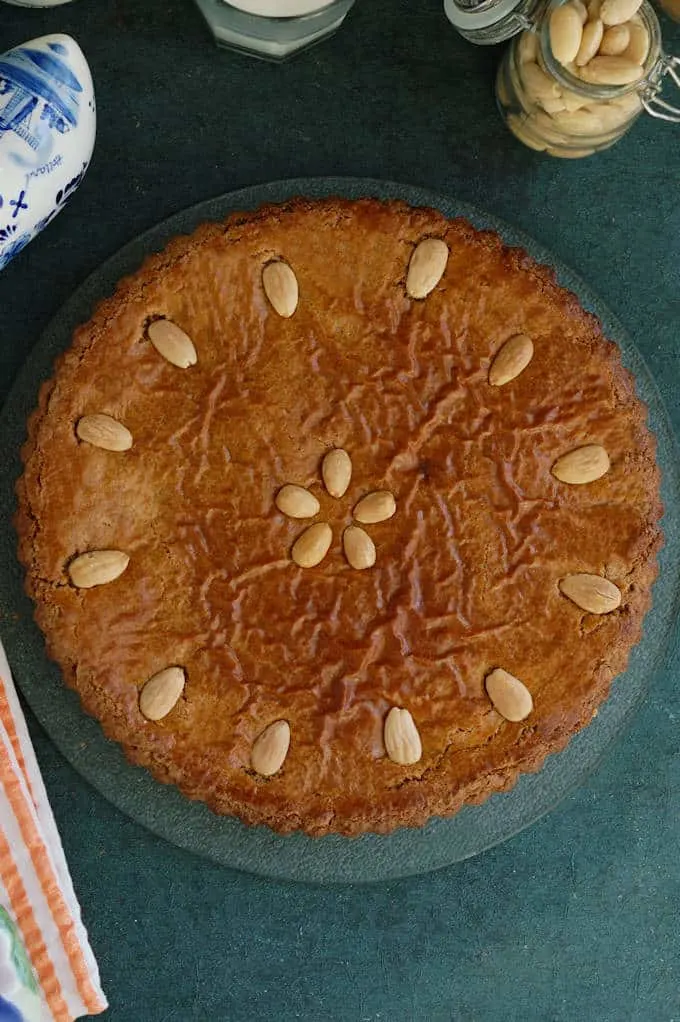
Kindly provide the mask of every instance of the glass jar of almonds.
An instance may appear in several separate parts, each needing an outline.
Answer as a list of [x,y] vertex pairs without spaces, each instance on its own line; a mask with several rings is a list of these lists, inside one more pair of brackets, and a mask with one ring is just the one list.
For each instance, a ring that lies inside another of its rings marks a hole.
[[647,0],[587,0],[550,0],[538,15],[535,24],[513,40],[500,65],[495,86],[499,108],[510,130],[527,146],[555,157],[576,158],[587,156],[613,145],[630,127],[644,109],[660,119],[680,121],[680,111],[660,97],[663,79],[668,73],[679,86],[678,61],[662,54],[659,21]]

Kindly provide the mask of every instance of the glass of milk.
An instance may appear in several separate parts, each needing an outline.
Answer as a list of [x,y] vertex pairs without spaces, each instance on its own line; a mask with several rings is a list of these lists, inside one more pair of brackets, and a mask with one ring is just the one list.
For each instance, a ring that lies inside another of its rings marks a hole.
[[71,0],[4,0],[4,2],[17,6],[23,7],[40,8],[56,7],[66,3],[71,2]]
[[271,61],[281,61],[333,34],[342,23],[354,0],[228,0],[196,0],[218,45]]

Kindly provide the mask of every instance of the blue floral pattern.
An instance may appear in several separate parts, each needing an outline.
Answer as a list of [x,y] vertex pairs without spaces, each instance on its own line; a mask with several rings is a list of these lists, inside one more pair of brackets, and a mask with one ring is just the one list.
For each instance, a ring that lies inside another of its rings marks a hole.
[[34,237],[34,232],[24,233],[10,244],[3,247],[0,253],[0,269],[4,268]]

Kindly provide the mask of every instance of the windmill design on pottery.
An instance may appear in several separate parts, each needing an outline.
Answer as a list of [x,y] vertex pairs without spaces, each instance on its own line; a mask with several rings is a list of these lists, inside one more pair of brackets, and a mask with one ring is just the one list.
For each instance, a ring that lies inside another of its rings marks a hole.
[[78,44],[67,35],[50,35],[23,44],[0,56],[0,270],[57,215],[77,188],[89,164],[96,134],[96,115],[93,84],[88,64]]

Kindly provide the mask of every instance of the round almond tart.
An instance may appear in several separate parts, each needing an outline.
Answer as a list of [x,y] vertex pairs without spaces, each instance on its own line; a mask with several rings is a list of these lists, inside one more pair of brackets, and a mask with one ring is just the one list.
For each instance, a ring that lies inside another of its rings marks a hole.
[[417,825],[508,788],[587,725],[640,638],[661,542],[659,475],[645,411],[616,347],[548,269],[468,223],[396,202],[299,199],[202,227],[151,258],[76,332],[30,418],[17,518],[20,557],[49,651],[88,711],[134,762],[219,812],[284,832],[355,834]]

